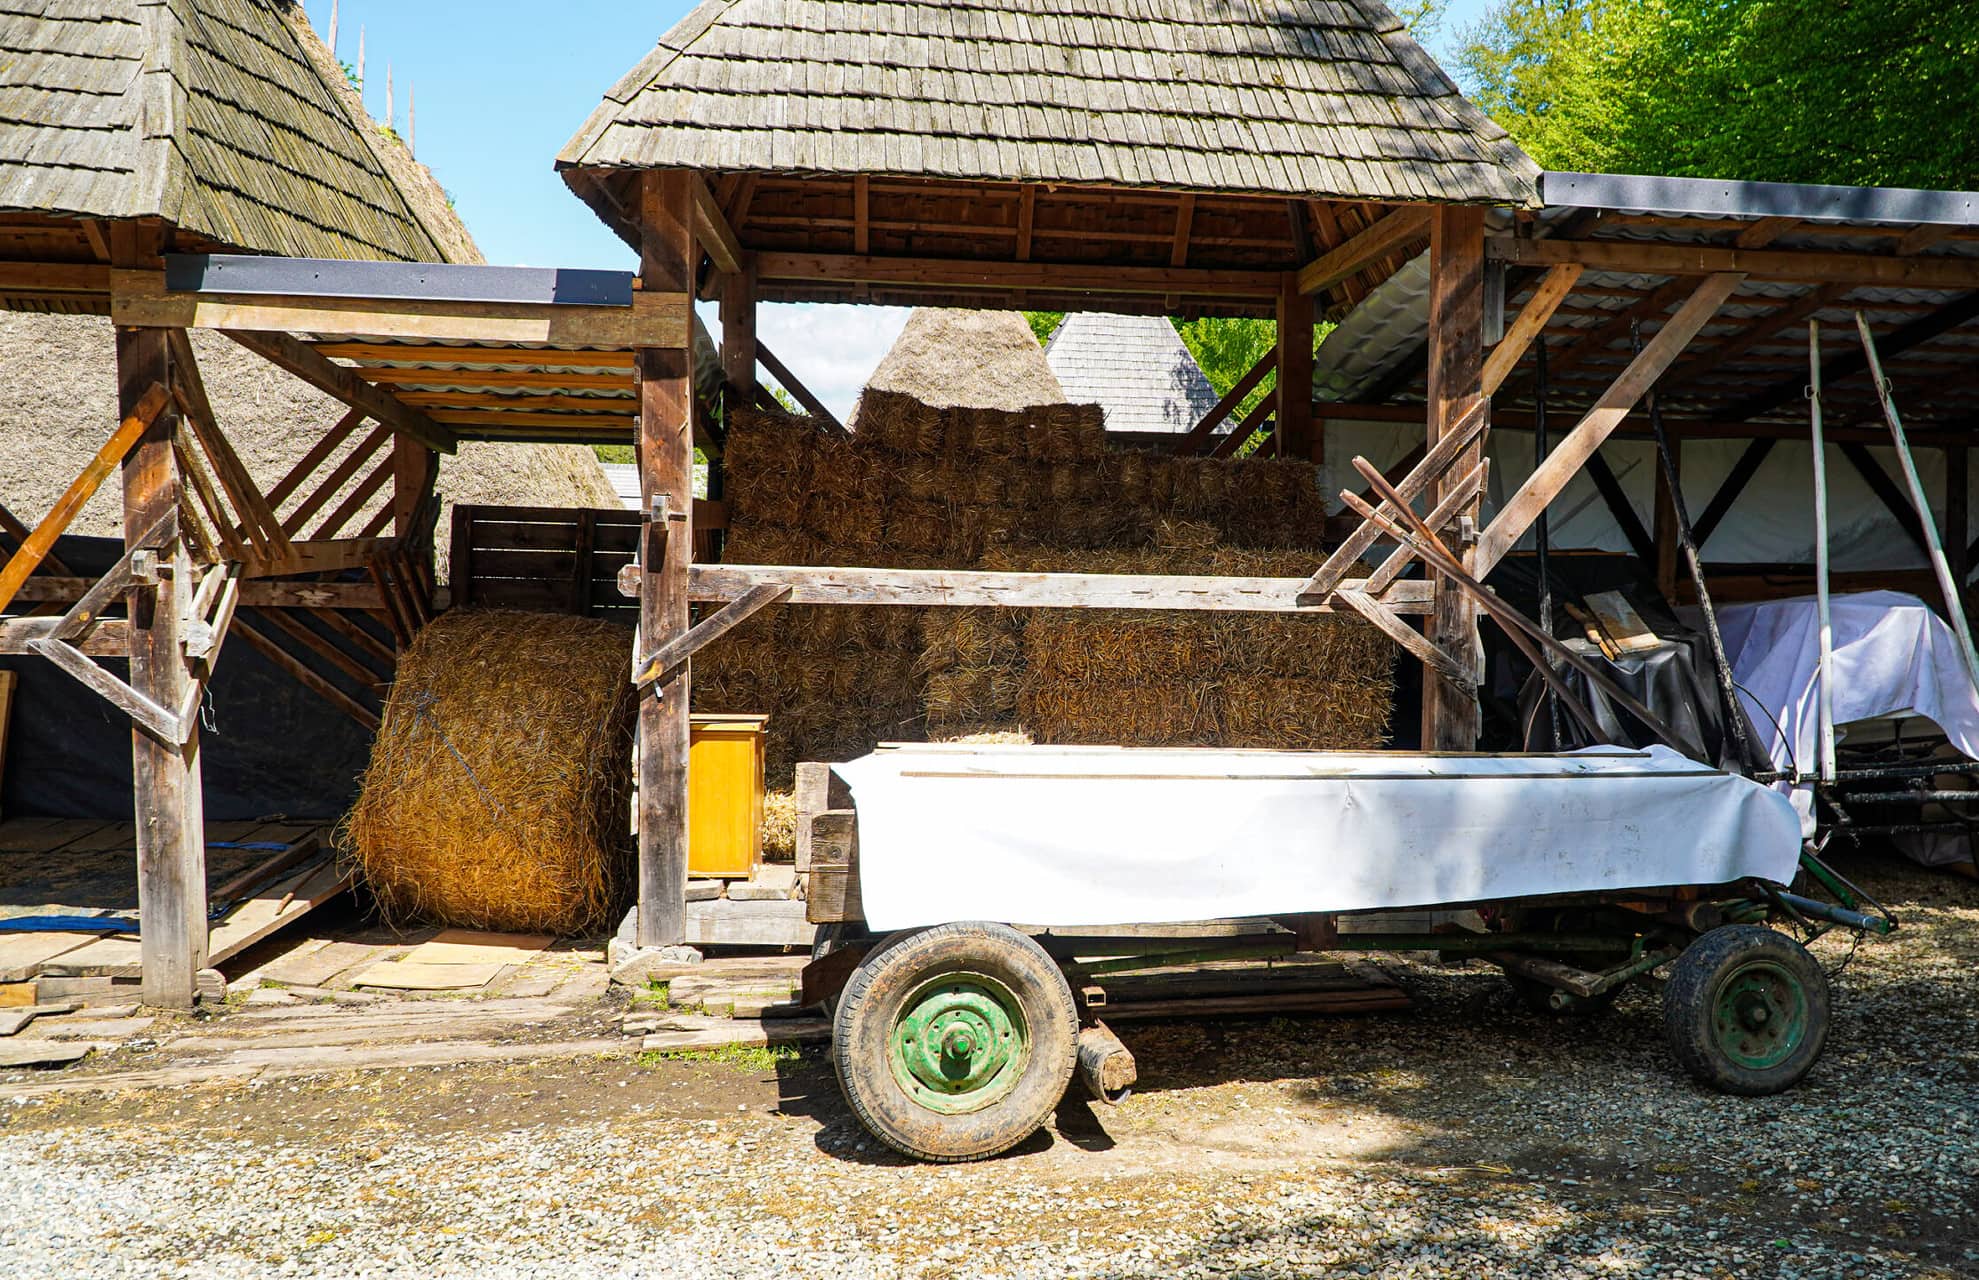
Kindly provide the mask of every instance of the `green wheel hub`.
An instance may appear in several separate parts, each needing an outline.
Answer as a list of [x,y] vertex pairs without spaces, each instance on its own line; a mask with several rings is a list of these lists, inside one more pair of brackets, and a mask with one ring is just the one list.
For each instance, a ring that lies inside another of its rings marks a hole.
[[1022,1076],[1029,1051],[1029,1035],[1021,1005],[1014,993],[997,978],[975,972],[947,973],[922,985],[906,1001],[889,1037],[889,1056],[896,1081],[918,1105],[941,1114],[962,1114],[990,1106],[1013,1090]]
[[1720,1049],[1739,1066],[1760,1071],[1774,1067],[1791,1058],[1807,1036],[1809,1024],[1809,999],[1798,977],[1776,962],[1760,959],[1739,966],[1726,975],[1718,988],[1712,1011],[1712,1033]]

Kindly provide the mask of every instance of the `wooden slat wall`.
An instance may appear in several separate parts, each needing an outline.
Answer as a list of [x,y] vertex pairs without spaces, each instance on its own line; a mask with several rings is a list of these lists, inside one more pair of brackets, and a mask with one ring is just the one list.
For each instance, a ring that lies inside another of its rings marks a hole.
[[632,624],[637,620],[637,601],[621,596],[616,585],[618,570],[632,561],[640,523],[636,512],[591,509],[463,505],[454,508],[451,562],[453,606],[500,607],[579,614]]

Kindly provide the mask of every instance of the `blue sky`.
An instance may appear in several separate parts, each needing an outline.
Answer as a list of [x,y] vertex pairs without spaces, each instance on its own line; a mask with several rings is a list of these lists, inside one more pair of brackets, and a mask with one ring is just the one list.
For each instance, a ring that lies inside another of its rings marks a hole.
[[[416,104],[416,153],[446,189],[489,262],[507,264],[632,269],[634,256],[565,186],[552,167],[555,155],[616,81],[693,5],[686,0],[634,4],[609,0],[562,0],[552,5],[514,0],[340,0],[337,52],[347,64],[357,63],[360,28],[365,36],[365,101],[374,118],[385,118],[387,67],[392,74],[395,123],[404,137],[408,105]],[[905,321],[900,308],[765,307],[759,323],[763,340],[834,410],[842,415]],[[1452,0],[1444,30],[1453,31],[1477,18],[1489,0]],[[332,0],[306,0],[306,10],[319,34],[327,35]]]

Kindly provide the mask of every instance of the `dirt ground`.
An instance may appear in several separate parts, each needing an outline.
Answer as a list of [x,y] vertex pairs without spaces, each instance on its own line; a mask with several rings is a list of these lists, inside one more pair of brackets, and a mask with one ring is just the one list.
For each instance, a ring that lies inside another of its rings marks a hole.
[[1605,1018],[1564,1023],[1526,1012],[1483,966],[1391,965],[1421,1003],[1414,1013],[1123,1027],[1142,1069],[1142,1089],[1118,1109],[1071,1100],[1048,1129],[1002,1160],[949,1168],[912,1165],[888,1153],[848,1116],[823,1053],[741,1053],[689,1061],[626,1053],[537,1063],[337,1074],[178,1089],[9,1099],[0,1085],[0,1273],[11,1275],[377,1275],[1266,1276],[1979,1276],[1979,887],[1883,863],[1851,865],[1905,917],[1901,933],[1849,956],[1846,940],[1823,940],[1816,954],[1841,973],[1828,1055],[1798,1090],[1770,1100],[1718,1097],[1678,1077],[1662,1041],[1656,993],[1631,990]]

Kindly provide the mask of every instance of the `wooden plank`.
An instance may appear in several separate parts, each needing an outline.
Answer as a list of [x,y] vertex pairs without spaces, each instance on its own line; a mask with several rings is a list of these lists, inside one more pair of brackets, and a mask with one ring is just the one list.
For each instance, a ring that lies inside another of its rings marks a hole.
[[[392,368],[361,366],[353,370],[365,381],[380,386],[400,387],[447,388],[451,387],[544,389],[570,391],[608,391],[630,393],[634,385],[629,373],[584,373],[550,369],[482,369]],[[566,352],[538,351],[531,354],[561,358]],[[442,351],[475,350],[449,347]],[[445,358],[440,352],[434,352],[434,359]]]
[[755,292],[756,278],[753,258],[746,258],[740,269],[724,280],[720,311],[722,329],[721,358],[725,382],[734,394],[743,394],[756,385],[759,348]]
[[1313,302],[1296,274],[1286,273],[1276,308],[1277,391],[1278,395],[1276,440],[1279,454],[1305,460],[1313,460],[1315,443],[1313,413],[1314,341],[1315,319]]
[[206,392],[189,337],[183,330],[173,330],[171,336],[173,365],[174,391],[184,419],[212,463],[246,531],[255,542],[265,544],[264,551],[279,547],[284,539],[280,527],[266,499],[219,426]]
[[725,899],[685,903],[683,924],[684,940],[693,945],[808,946],[814,935],[814,927],[806,918],[804,902],[795,900],[740,901]]
[[1735,274],[1710,275],[1608,388],[1594,406],[1499,511],[1480,537],[1475,553],[1473,574],[1487,576],[1509,549],[1587,461],[1690,341],[1710,320],[1744,278]]
[[1297,289],[1307,295],[1332,287],[1377,259],[1430,234],[1430,209],[1424,206],[1409,206],[1392,211],[1298,271]]
[[1170,254],[1170,267],[1181,268],[1186,266],[1197,198],[1194,193],[1184,193],[1178,198]]
[[1514,322],[1484,362],[1482,381],[1485,396],[1496,393],[1543,330],[1558,307],[1573,290],[1584,270],[1580,263],[1566,263],[1549,268]]
[[393,481],[397,470],[395,459],[388,456],[348,494],[335,510],[325,517],[309,535],[311,541],[329,541],[382,490]]
[[340,866],[333,860],[304,870],[264,888],[213,927],[210,936],[211,963],[217,966],[292,924],[351,889],[356,881],[355,867]]
[[456,446],[453,435],[424,413],[322,356],[317,350],[287,334],[241,325],[225,326],[228,338],[333,398],[441,452],[453,453]]
[[829,810],[813,815],[810,826],[810,878],[807,886],[806,913],[811,923],[828,923],[863,919],[863,905],[860,893],[857,852],[858,844],[856,813],[851,810]]
[[[502,345],[456,345],[448,343],[333,341],[313,343],[315,350],[327,359],[441,365],[452,364],[514,366],[530,369],[553,368],[609,369],[631,371],[634,353],[628,350],[597,351]],[[392,381],[383,375],[398,371],[369,367],[369,363],[352,371],[367,380]],[[419,376],[471,376],[465,371],[414,369],[402,371]],[[624,380],[614,379],[615,386]]]
[[256,613],[257,621],[285,634],[350,679],[363,689],[372,690],[389,677],[389,671],[382,673],[366,666],[340,647],[286,611],[275,610]]
[[765,283],[831,281],[870,284],[939,285],[961,290],[1029,289],[1055,291],[1266,299],[1277,297],[1280,273],[1270,271],[1178,269],[1164,267],[1092,266],[1057,263],[1006,262],[907,257],[884,257],[760,250],[756,255],[759,279]]
[[282,530],[290,539],[297,535],[312,516],[333,498],[369,460],[392,439],[392,428],[381,423],[352,449],[306,498],[282,520]]
[[[1303,579],[1153,575],[1072,574],[716,564],[691,566],[687,591],[694,601],[728,601],[764,583],[791,587],[790,604],[876,604],[930,606],[1050,607],[1179,610],[1231,610],[1277,613],[1324,613],[1336,611],[1321,598],[1311,596]],[[1379,598],[1400,613],[1426,613],[1431,591],[1428,583],[1405,580],[1393,583]],[[1366,580],[1356,578],[1335,585],[1360,589]]]
[[[693,541],[693,395],[691,359],[683,344],[652,344],[639,351],[636,369],[640,393],[640,513],[664,517],[647,521],[642,532],[640,562],[650,570],[642,580],[639,633],[642,645],[661,647],[689,631],[688,573]],[[685,666],[640,701],[638,787],[639,869],[634,941],[643,948],[687,942],[686,889],[688,854],[689,671]],[[694,262],[688,175],[674,170],[640,174],[638,207],[641,230],[641,284],[649,291],[690,288]]]
[[[0,654],[27,654],[35,652],[32,646],[36,640],[52,638],[61,621],[59,617],[10,618],[0,619]],[[73,647],[92,657],[125,658],[128,652],[129,628],[125,618],[100,620],[94,631]]]
[[104,265],[79,263],[28,262],[0,262],[0,293],[67,293],[108,294],[111,286],[110,269]]
[[267,498],[271,506],[279,507],[338,447],[344,443],[367,418],[365,410],[351,409],[328,431],[321,436],[311,448],[268,493]]
[[1754,280],[1961,291],[1979,289],[1979,257],[1898,257],[1871,254],[1806,251],[1755,250],[1645,241],[1492,238],[1487,250],[1494,259],[1522,266],[1550,266],[1573,261],[1593,270],[1669,276],[1740,275]]
[[328,336],[383,337],[510,344],[539,343],[554,345],[684,347],[688,340],[690,300],[686,292],[637,291],[628,307],[534,303],[292,297],[166,292],[161,272],[113,272],[112,320],[115,324],[269,332],[304,332]]
[[96,935],[75,933],[21,932],[0,932],[0,982],[9,984],[25,982],[39,975],[47,963],[61,956],[74,951],[96,940]]
[[1388,608],[1363,592],[1349,589],[1337,589],[1334,595],[1410,653],[1436,671],[1441,677],[1459,690],[1474,698],[1478,687],[1475,675],[1455,658],[1434,644]]
[[[0,569],[0,611],[5,609],[22,583],[30,576],[82,508],[149,430],[171,402],[163,380],[157,380],[129,401],[115,430],[45,516]],[[176,490],[171,499],[176,506]]]
[[[396,540],[389,537],[362,537],[294,542],[290,544],[282,565],[270,566],[251,560],[243,569],[248,577],[276,573],[325,573],[363,567],[371,558],[395,545]],[[358,584],[325,584],[287,583],[300,604],[314,604],[318,598],[314,595],[315,587],[340,585],[353,594],[350,599],[368,601],[362,604],[353,603],[349,607],[376,608],[376,597],[367,598],[362,593],[369,589]]]
[[[1481,461],[1454,486],[1449,488],[1426,520],[1430,527],[1440,530],[1450,525],[1484,492],[1489,470],[1489,458]],[[1405,544],[1395,548],[1367,580],[1363,592],[1378,594],[1391,584],[1415,557],[1413,551]],[[1371,503],[1379,500],[1371,492],[1363,497]]]
[[1266,420],[1276,413],[1278,405],[1279,387],[1273,386],[1233,428],[1219,439],[1209,451],[1209,456],[1218,460],[1230,457],[1249,440]]

